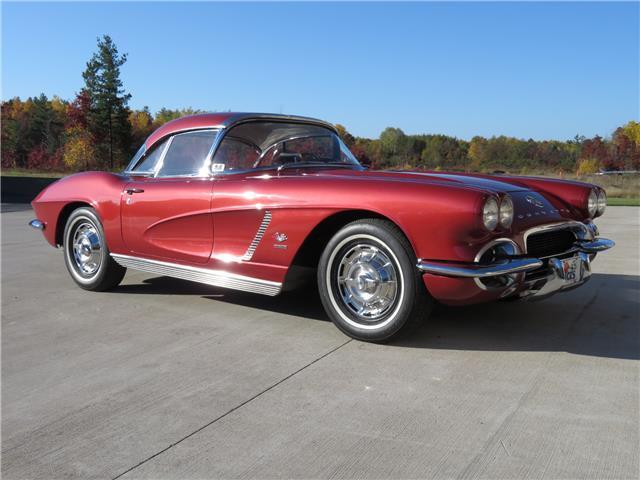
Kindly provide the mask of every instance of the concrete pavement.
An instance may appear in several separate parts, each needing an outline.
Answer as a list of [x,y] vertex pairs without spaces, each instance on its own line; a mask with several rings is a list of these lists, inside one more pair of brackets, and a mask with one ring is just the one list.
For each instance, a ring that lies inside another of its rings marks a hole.
[[536,303],[499,303],[468,308],[439,308],[427,324],[409,340],[383,346],[350,340],[328,322],[315,293],[293,292],[273,298],[233,292],[129,271],[121,287],[110,293],[85,292],[75,286],[65,270],[61,251],[50,248],[38,233],[25,226],[32,212],[3,207],[2,224],[2,471],[3,478],[451,478],[635,478],[639,477],[640,337],[639,208],[613,207],[597,222],[603,235],[617,241],[617,247],[596,259],[592,281],[579,289]]

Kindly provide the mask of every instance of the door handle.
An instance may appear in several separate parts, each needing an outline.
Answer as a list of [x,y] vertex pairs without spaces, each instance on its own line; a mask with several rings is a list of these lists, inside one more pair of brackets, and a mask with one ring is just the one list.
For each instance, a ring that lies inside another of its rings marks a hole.
[[135,193],[143,193],[144,191],[144,189],[136,188],[129,188],[124,191],[128,194],[131,195]]

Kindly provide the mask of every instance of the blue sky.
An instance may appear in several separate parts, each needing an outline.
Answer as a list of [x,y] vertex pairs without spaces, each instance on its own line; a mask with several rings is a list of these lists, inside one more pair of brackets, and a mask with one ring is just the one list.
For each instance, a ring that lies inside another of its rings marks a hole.
[[261,111],[308,115],[343,124],[356,135],[375,137],[387,126],[398,126],[408,133],[444,133],[468,139],[475,135],[503,135],[539,139],[569,139],[576,134],[608,136],[617,126],[639,117],[639,3],[352,3],[348,4],[326,3],[2,3],[2,98],[34,96],[42,92],[70,99],[82,86],[81,74],[99,35],[107,32],[130,58],[122,70],[123,82],[132,96],[132,108],[191,107],[207,110]]

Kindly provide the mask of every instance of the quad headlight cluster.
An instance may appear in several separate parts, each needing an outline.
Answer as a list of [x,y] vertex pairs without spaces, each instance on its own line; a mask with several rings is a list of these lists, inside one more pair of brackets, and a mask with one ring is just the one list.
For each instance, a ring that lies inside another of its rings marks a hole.
[[514,208],[513,203],[509,195],[505,195],[500,198],[490,197],[485,201],[482,212],[483,225],[489,230],[495,230],[499,225],[504,228],[509,228],[512,224],[514,213]]
[[587,210],[590,217],[594,218],[603,214],[606,208],[607,204],[607,199],[605,191],[601,189],[592,189],[589,194],[587,200]]

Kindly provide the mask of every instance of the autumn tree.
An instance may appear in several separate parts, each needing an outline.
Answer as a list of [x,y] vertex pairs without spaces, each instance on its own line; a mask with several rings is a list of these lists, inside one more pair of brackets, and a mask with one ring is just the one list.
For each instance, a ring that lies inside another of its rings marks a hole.
[[427,168],[445,168],[449,169],[456,168],[466,168],[468,164],[468,153],[469,147],[467,142],[458,139],[447,135],[424,135],[419,137],[423,145],[420,154],[421,165]]
[[2,129],[1,131],[0,144],[3,168],[16,168],[18,164],[17,152],[18,148],[19,125],[16,112],[19,108],[17,104],[21,103],[19,97],[2,103],[0,124]]
[[138,148],[146,139],[150,135],[154,129],[153,121],[154,119],[147,106],[146,106],[141,110],[134,110],[129,113],[129,121],[131,125],[132,144],[134,149]]
[[404,164],[407,160],[407,155],[408,151],[407,146],[407,137],[401,129],[392,127],[387,127],[381,132],[379,139],[382,156],[391,162]]
[[120,68],[127,60],[127,54],[120,54],[114,42],[107,34],[98,39],[97,46],[98,50],[87,63],[83,76],[85,83],[85,89],[91,101],[91,106],[88,121],[89,129],[94,139],[96,153],[111,170],[118,165],[123,165],[130,155],[131,143],[131,126],[129,122],[129,110],[127,105],[131,95],[125,92],[120,76]]
[[338,136],[340,137],[347,147],[351,148],[354,144],[356,140],[354,136],[350,134],[344,126],[340,124],[335,124],[336,131],[338,132]]
[[611,139],[611,157],[616,159],[617,167],[626,170],[636,170],[640,169],[640,146],[637,142],[633,140],[634,131],[625,127],[617,128]]
[[640,123],[636,121],[630,121],[622,127],[624,134],[633,142],[640,147]]
[[63,161],[66,168],[73,170],[88,170],[96,167],[96,151],[94,147],[94,140],[92,135],[88,128],[89,118],[91,111],[91,101],[89,94],[85,89],[77,94],[75,99],[67,107],[67,120],[65,126],[65,141],[63,153]]
[[580,161],[588,159],[595,159],[601,167],[607,170],[615,169],[619,169],[620,165],[614,159],[610,157],[610,151],[605,141],[600,136],[596,135],[594,138],[585,140],[581,148]]
[[476,136],[471,139],[468,151],[468,157],[470,161],[469,166],[471,170],[475,171],[479,171],[486,162],[488,157],[487,152],[487,141],[484,137]]
[[55,96],[51,101],[43,94],[37,97],[29,98],[25,101],[16,98],[2,104],[2,167],[33,168],[46,169],[58,167],[61,155],[62,135],[64,124],[64,102]]
[[68,128],[65,132],[66,140],[63,155],[63,161],[66,168],[73,170],[89,170],[91,165],[95,159],[96,153],[91,137],[87,131],[77,126]]

